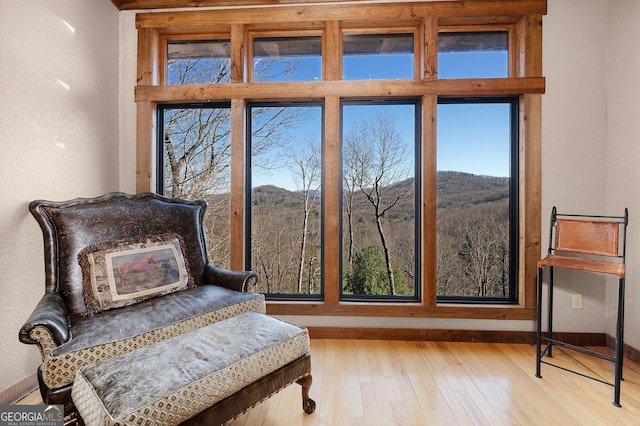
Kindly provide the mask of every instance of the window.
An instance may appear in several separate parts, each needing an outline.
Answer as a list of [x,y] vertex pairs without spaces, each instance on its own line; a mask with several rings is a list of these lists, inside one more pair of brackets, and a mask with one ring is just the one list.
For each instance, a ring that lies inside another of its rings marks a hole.
[[344,74],[343,79],[348,80],[395,79],[412,79],[414,75],[414,43],[413,34],[387,34],[383,35],[345,35],[343,39],[343,64]]
[[159,133],[157,138],[158,166],[156,191],[167,196],[191,199],[207,199],[209,206],[205,226],[208,242],[209,257],[215,264],[225,267],[230,267],[229,249],[230,223],[229,219],[230,205],[230,168],[231,164],[230,109],[227,104],[191,105],[193,104],[161,106],[158,110]]
[[317,104],[253,104],[248,107],[251,142],[247,156],[250,160],[248,180],[251,184],[250,200],[246,204],[250,206],[250,215],[247,246],[251,248],[247,267],[261,275],[256,290],[265,293],[271,298],[285,299],[303,296],[314,299],[322,292],[321,216],[322,198],[322,107]]
[[[270,313],[285,315],[334,315],[511,319],[532,319],[535,314],[535,279],[541,230],[540,205],[541,96],[546,86],[541,73],[542,17],[546,12],[546,0],[467,2],[456,7],[441,1],[370,3],[364,15],[362,5],[345,4],[338,8],[314,5],[229,9],[137,14],[136,25],[139,32],[139,77],[135,92],[138,105],[138,191],[149,190],[151,182],[162,181],[161,190],[169,194],[190,186],[193,196],[208,198],[221,213],[214,221],[220,235],[208,234],[209,245],[221,243],[228,259],[211,258],[234,269],[252,268],[258,272]],[[478,216],[493,224],[489,231],[502,237],[488,249],[491,267],[478,270],[491,278],[472,280],[468,264],[461,263],[472,237],[454,233],[464,225],[479,231]],[[212,148],[188,150],[190,157],[176,175],[169,150],[184,152],[190,134],[209,140]],[[393,162],[382,161],[382,131],[386,127],[398,150]],[[217,179],[190,184],[205,176],[215,163]],[[476,185],[472,191],[451,193],[458,183]],[[462,130],[493,137],[472,141]],[[454,256],[457,262],[442,264],[441,259]],[[321,171],[301,177],[302,169]],[[179,113],[191,118],[178,124]],[[352,162],[360,154],[361,165]]]
[[440,32],[438,38],[438,74],[440,78],[491,78],[508,77],[509,68],[508,41],[508,32],[504,31],[497,32]]
[[260,82],[299,81],[307,81],[320,80],[322,76],[322,41],[320,36],[304,36],[302,37],[264,37],[254,38],[253,45],[253,81]]
[[167,84],[173,85],[196,84],[217,84],[228,83],[230,79],[230,42],[227,38],[222,40],[168,40],[166,48],[167,52],[166,75]]
[[419,271],[417,261],[420,257],[416,237],[419,233],[419,186],[416,174],[417,144],[419,130],[416,126],[420,114],[416,102],[404,102],[373,103],[345,102],[342,107],[343,134],[342,143],[342,300],[349,300],[416,300],[419,296]]
[[439,301],[515,302],[517,298],[516,272],[518,187],[514,184],[518,169],[518,125],[518,100],[490,99],[477,100],[447,99],[439,101],[438,110],[437,141],[437,293]]

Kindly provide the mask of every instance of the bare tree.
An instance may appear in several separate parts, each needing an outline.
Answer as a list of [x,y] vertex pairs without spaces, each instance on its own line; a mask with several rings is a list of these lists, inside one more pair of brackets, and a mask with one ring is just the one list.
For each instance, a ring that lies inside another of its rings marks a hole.
[[253,267],[260,276],[257,290],[266,293],[291,293],[290,284],[290,277],[294,274],[295,254],[291,242],[295,237],[287,225],[288,215],[283,214],[281,207],[270,204],[266,204],[261,207],[261,211],[256,213],[262,219],[254,224],[252,231],[252,241],[251,248]]
[[175,197],[184,197],[199,198],[212,193],[220,193],[228,190],[230,159],[230,123],[229,110],[225,108],[186,108],[168,111],[165,120],[165,191]]
[[[224,106],[202,107],[166,108],[164,119],[164,184],[165,194],[175,197],[192,198],[203,198],[210,202],[205,224],[208,234],[210,258],[220,265],[229,267],[229,200],[231,155],[230,118],[230,109]],[[293,108],[267,108],[259,107],[253,109],[255,127],[252,136],[252,154],[256,159],[284,140],[287,129],[300,119],[299,112]],[[230,59],[202,58],[177,58],[168,61],[168,78],[171,84],[215,84],[229,82]],[[277,59],[264,59],[255,67],[257,80],[286,79],[297,67],[294,61],[275,67]]]
[[[309,217],[316,204],[320,193],[321,173],[321,162],[320,145],[316,138],[309,136],[303,144],[289,154],[289,168],[292,174],[297,189],[302,195],[302,227],[300,231],[300,250],[298,263],[297,286],[297,292],[302,294],[303,283],[304,279],[305,253],[308,244],[309,224]],[[312,270],[307,271],[311,274]]]
[[357,190],[359,165],[354,145],[352,147],[348,141],[343,148],[343,200],[343,209],[347,217],[347,262],[351,268],[353,263],[354,241],[354,226],[353,222],[354,208],[354,198]]
[[410,176],[410,157],[408,147],[402,139],[397,129],[397,120],[395,116],[379,114],[370,120],[357,122],[345,138],[344,145],[345,158],[351,162],[346,169],[354,171],[356,187],[363,193],[373,209],[375,223],[383,250],[389,283],[389,290],[391,295],[396,295],[395,282],[388,241],[385,235],[383,220],[385,214],[395,206],[399,201],[413,195],[406,186],[396,185]]
[[[450,218],[446,233],[439,235],[440,255],[444,256],[455,251],[456,259],[449,254],[441,266],[442,270],[438,273],[439,285],[448,282],[458,282],[458,288],[450,290],[446,295],[470,295],[482,297],[505,297],[509,286],[509,254],[508,225],[508,209],[500,203],[489,203],[449,213]],[[452,246],[446,245],[447,240]]]
[[224,108],[205,109],[201,108],[165,110],[164,169],[164,193],[169,196],[196,199],[206,199],[209,203],[208,213],[205,219],[205,228],[207,232],[209,257],[215,264],[226,267],[230,266],[229,251],[229,195],[230,139],[228,110]]

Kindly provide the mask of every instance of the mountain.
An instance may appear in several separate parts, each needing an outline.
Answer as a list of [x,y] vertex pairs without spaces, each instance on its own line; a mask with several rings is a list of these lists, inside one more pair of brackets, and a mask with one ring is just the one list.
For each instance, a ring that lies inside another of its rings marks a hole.
[[[484,176],[452,171],[439,171],[437,175],[437,185],[438,209],[457,208],[463,208],[469,205],[474,205],[503,200],[507,200],[509,196],[509,178],[504,177]],[[254,188],[252,192],[252,205],[269,204],[273,206],[296,208],[302,205],[302,193],[295,191],[291,191],[271,185],[265,185]],[[413,197],[400,201],[395,208],[388,212],[388,215],[396,218],[403,217],[412,217],[414,209]],[[355,197],[354,203],[355,209],[370,209],[370,204],[359,190]],[[413,178],[395,184],[389,194],[396,194],[413,185]]]
[[506,177],[482,176],[459,172],[449,171],[439,171],[437,175],[437,193],[438,201],[437,208],[440,209],[462,207],[469,205],[474,205],[509,199],[509,185],[510,179]]
[[276,206],[296,207],[302,205],[303,198],[302,194],[296,191],[292,191],[272,185],[263,185],[252,189],[252,205],[270,204]]

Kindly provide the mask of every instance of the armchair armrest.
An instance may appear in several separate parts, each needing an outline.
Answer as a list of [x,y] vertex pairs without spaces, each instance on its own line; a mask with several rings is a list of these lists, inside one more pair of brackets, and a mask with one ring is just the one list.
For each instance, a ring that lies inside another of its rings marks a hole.
[[211,264],[207,264],[205,270],[205,275],[207,283],[216,285],[241,292],[250,292],[252,288],[257,280],[257,274],[252,271],[234,271],[218,267]]
[[32,338],[31,333],[36,327],[43,327],[48,331],[54,343],[58,346],[69,340],[69,332],[67,318],[67,307],[61,295],[56,292],[47,292],[41,299],[26,322],[21,328],[19,332],[19,340],[24,343],[29,344],[40,344],[42,343]]

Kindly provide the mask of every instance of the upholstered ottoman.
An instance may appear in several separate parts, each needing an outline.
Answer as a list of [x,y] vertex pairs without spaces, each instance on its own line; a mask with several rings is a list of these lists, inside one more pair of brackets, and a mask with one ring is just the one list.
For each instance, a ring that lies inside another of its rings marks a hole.
[[[221,417],[214,414],[206,423],[227,421],[286,385],[295,381],[302,385],[303,407],[306,412],[312,413],[316,404],[307,396],[311,384],[308,331],[258,312],[248,312],[165,341],[160,342],[96,364],[86,366],[77,371],[72,390],[72,398],[80,416],[86,425],[177,425],[205,411],[215,410],[218,404],[226,405],[225,414]],[[276,386],[271,386],[266,394],[260,396],[258,391],[246,391],[257,382],[268,380],[271,376],[280,381]],[[233,401],[234,396],[241,396],[240,400]]]

